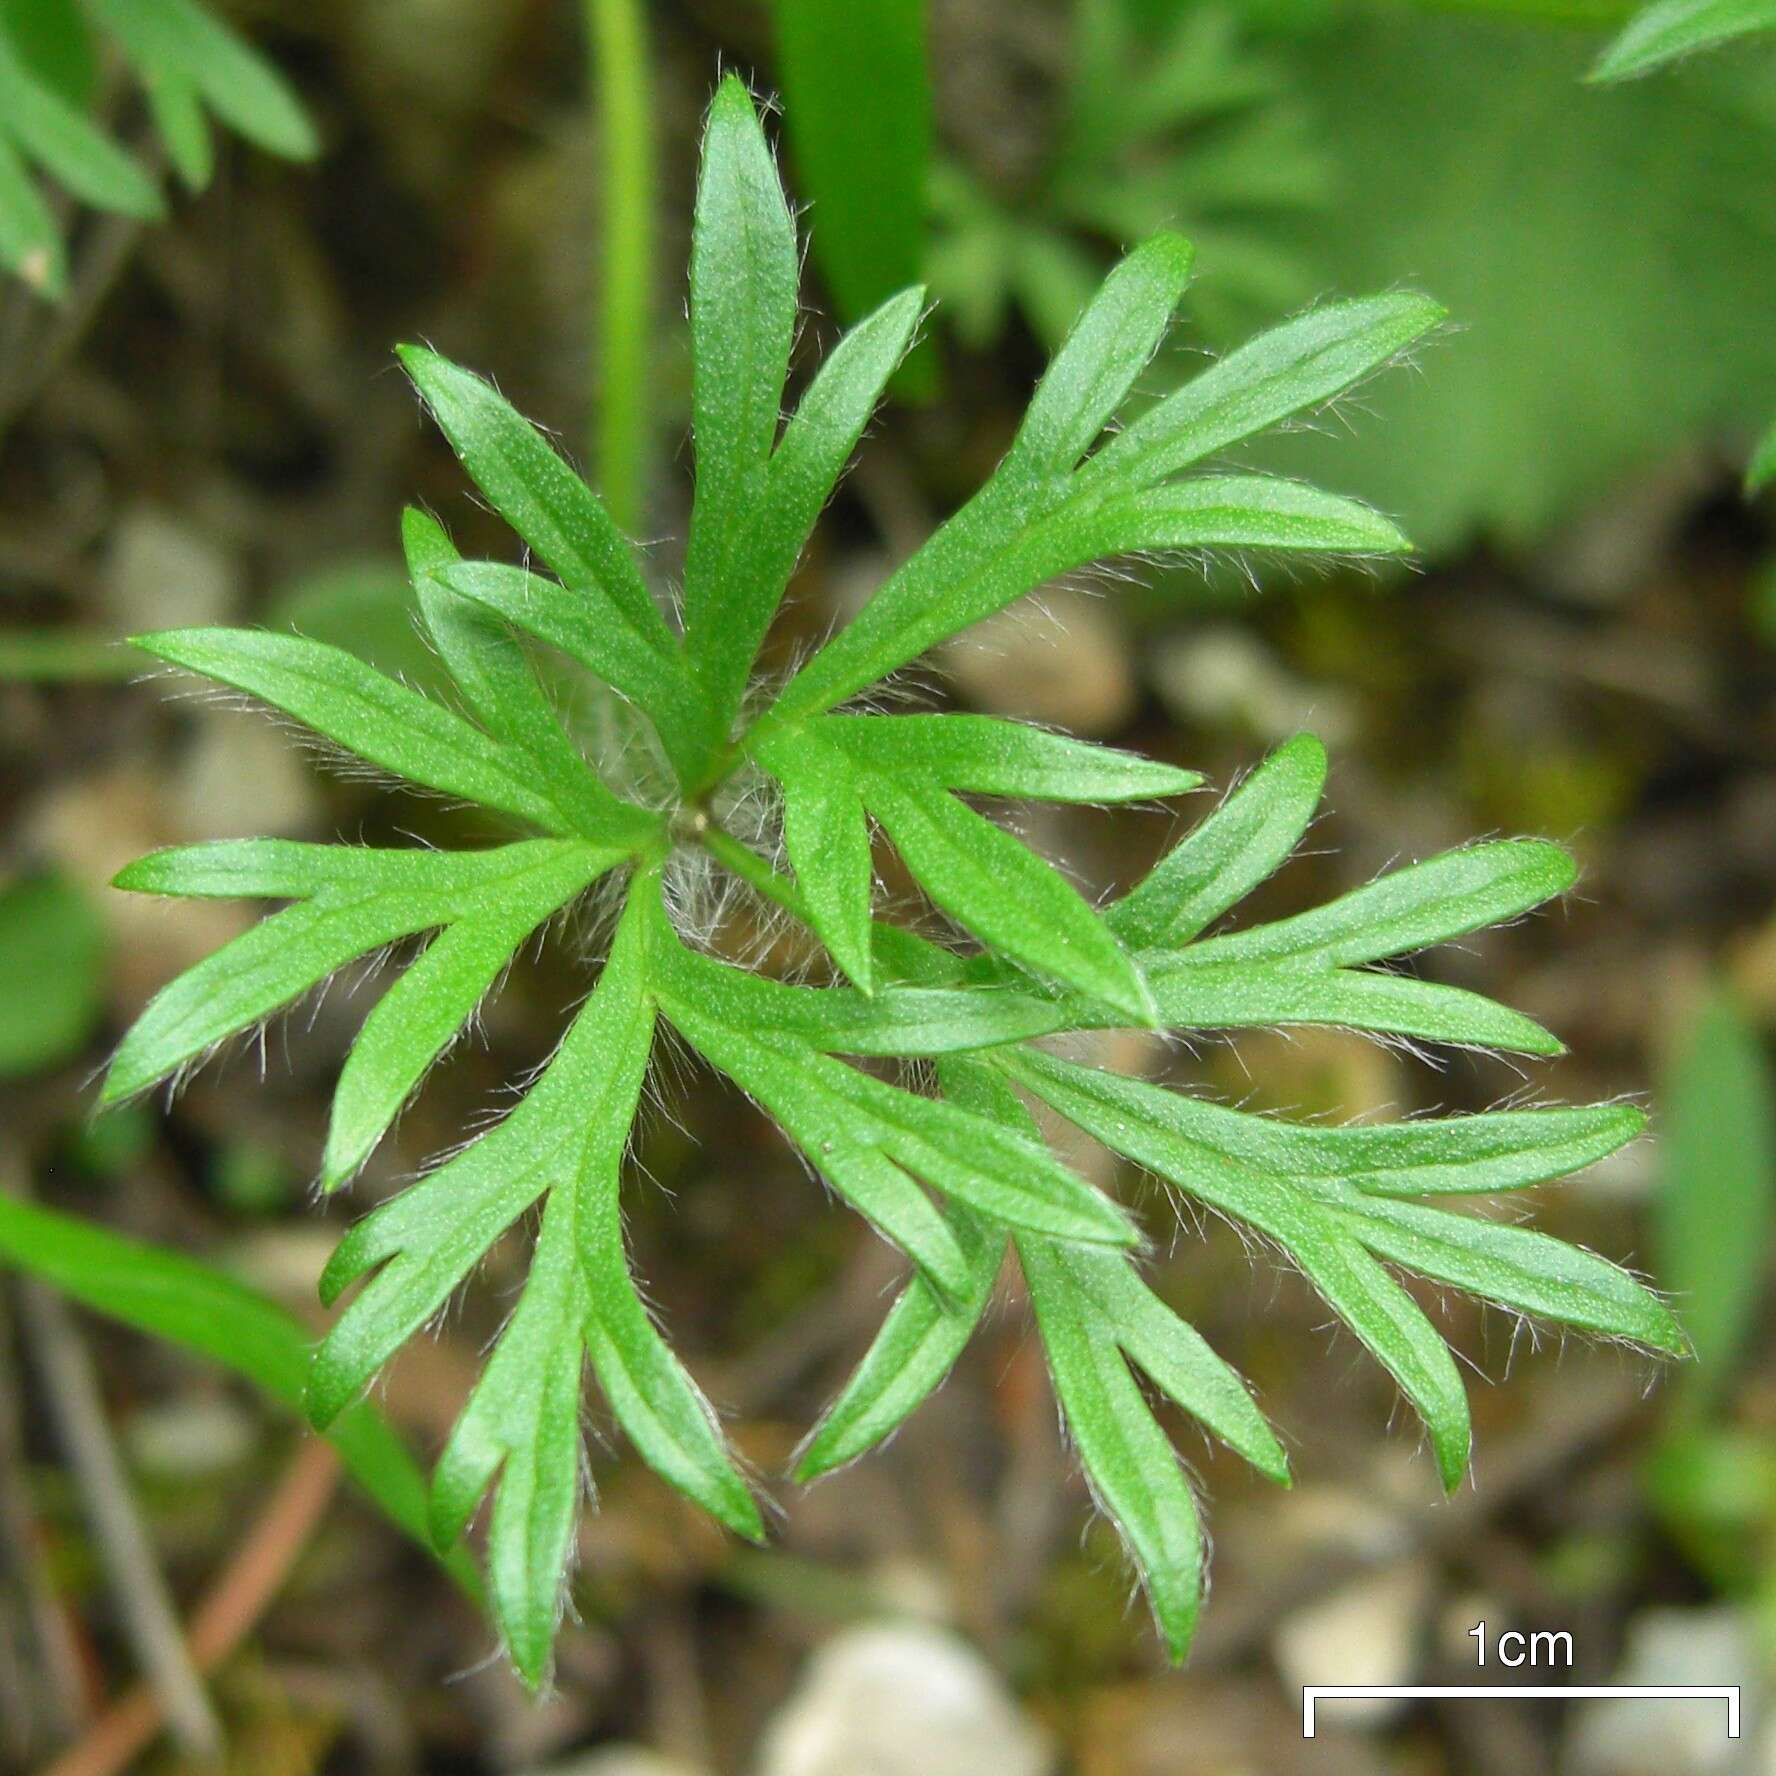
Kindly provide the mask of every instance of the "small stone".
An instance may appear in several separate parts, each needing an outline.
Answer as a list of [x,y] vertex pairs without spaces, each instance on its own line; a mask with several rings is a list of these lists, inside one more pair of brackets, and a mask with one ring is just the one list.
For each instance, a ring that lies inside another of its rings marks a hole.
[[1211,627],[1169,636],[1155,649],[1150,668],[1154,688],[1169,711],[1178,719],[1214,729],[1239,731],[1266,742],[1277,742],[1303,730],[1313,732],[1334,750],[1350,738],[1357,722],[1350,700],[1332,690],[1293,677],[1263,644],[1245,631],[1231,627]]
[[1410,1550],[1411,1534],[1389,1488],[1378,1480],[1378,1484],[1364,1490],[1327,1483],[1304,1483],[1267,1505],[1273,1539],[1306,1558],[1335,1553],[1378,1565],[1403,1559]]
[[523,1776],[705,1776],[701,1768],[636,1745],[611,1745],[544,1766],[533,1767]]
[[311,832],[320,814],[317,787],[299,744],[260,712],[225,709],[201,710],[195,742],[180,764],[169,805],[186,838],[196,841],[265,836],[294,836]]
[[1051,588],[974,626],[938,650],[938,662],[966,702],[990,713],[1055,725],[1079,736],[1101,736],[1118,732],[1133,719],[1138,701],[1128,639],[1103,601],[1071,588]]
[[169,842],[191,836],[175,818],[167,775],[133,763],[107,773],[55,783],[23,823],[29,853],[55,865],[87,888],[109,927],[113,959],[108,986],[114,1012],[120,1021],[130,1019],[169,978],[218,949],[253,923],[252,909],[239,903],[106,892],[105,885],[128,862]]
[[[1410,1685],[1420,1659],[1425,1611],[1431,1594],[1431,1574],[1423,1562],[1409,1559],[1369,1575],[1287,1618],[1274,1635],[1272,1651],[1286,1688],[1293,1694],[1305,1685]],[[1327,1725],[1372,1728],[1393,1718],[1405,1704],[1398,1698],[1340,1699]]]
[[[105,616],[120,634],[128,635],[160,630],[226,623],[234,618],[240,575],[226,553],[194,526],[155,506],[142,503],[125,512],[116,525],[100,587]],[[152,669],[152,662],[144,658],[144,670]]]
[[1053,1767],[1052,1753],[1038,1729],[1022,1714],[995,1671],[967,1643],[929,1626],[884,1623],[845,1630],[824,1644],[812,1657],[793,1696],[767,1727],[757,1767],[758,1776],[948,1776],[1045,1776]]
[[289,1303],[312,1303],[318,1292],[320,1277],[338,1242],[338,1228],[313,1221],[267,1226],[234,1242],[229,1253],[229,1266],[243,1281],[278,1300]]
[[189,1481],[228,1471],[246,1459],[258,1444],[259,1434],[255,1420],[237,1404],[223,1396],[203,1396],[146,1406],[132,1413],[124,1425],[124,1445],[132,1466],[146,1477],[166,1481]]
[[1746,1776],[1769,1767],[1758,1755],[1758,1698],[1748,1680],[1761,1668],[1754,1637],[1743,1614],[1732,1607],[1716,1607],[1647,1610],[1630,1623],[1623,1659],[1610,1681],[1621,1685],[1743,1685],[1745,1714],[1740,1741],[1727,1738],[1726,1703],[1720,1699],[1616,1698],[1587,1701],[1576,1707],[1561,1768],[1577,1776]]

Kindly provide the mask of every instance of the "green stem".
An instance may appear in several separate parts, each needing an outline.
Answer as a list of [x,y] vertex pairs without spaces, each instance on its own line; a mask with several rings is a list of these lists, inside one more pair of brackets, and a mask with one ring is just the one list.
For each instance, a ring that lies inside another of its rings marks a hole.
[[699,836],[704,846],[716,860],[763,895],[806,924],[812,925],[805,904],[791,880],[761,856],[721,827],[712,822],[702,830]]
[[618,527],[633,535],[642,522],[647,470],[647,362],[653,255],[651,91],[642,0],[585,0],[589,84],[597,89],[604,210],[600,330],[594,370],[601,392],[594,427],[594,461],[604,499]]

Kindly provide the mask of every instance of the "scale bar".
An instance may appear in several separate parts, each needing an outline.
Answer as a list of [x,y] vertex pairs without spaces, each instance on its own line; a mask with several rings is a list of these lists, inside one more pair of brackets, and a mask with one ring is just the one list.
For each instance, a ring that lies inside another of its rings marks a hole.
[[1354,1699],[1460,1699],[1483,1698],[1535,1699],[1721,1699],[1727,1703],[1728,1739],[1737,1740],[1741,1735],[1741,1686],[1493,1686],[1378,1686],[1303,1686],[1303,1737],[1316,1738],[1316,1705],[1323,1700]]

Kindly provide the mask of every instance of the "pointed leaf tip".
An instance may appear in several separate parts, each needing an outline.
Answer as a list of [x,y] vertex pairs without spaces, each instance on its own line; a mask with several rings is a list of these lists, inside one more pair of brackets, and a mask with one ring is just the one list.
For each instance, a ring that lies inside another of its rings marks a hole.
[[755,111],[750,91],[746,83],[737,72],[730,70],[722,76],[712,102],[712,107],[724,105],[731,106],[740,105],[750,112]]

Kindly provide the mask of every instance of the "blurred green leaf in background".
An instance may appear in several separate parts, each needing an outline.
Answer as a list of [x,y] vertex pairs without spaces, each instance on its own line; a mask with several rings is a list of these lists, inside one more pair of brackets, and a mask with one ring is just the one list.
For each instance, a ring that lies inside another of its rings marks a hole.
[[[1313,102],[1334,163],[1338,197],[1303,236],[1321,247],[1332,285],[1365,288],[1404,278],[1437,290],[1459,329],[1435,349],[1435,375],[1397,380],[1373,397],[1374,417],[1336,450],[1343,485],[1399,518],[1426,552],[1445,555],[1478,541],[1526,547],[1591,502],[1715,432],[1757,428],[1776,404],[1776,328],[1750,319],[1769,315],[1776,282],[1776,205],[1770,202],[1770,169],[1776,158],[1776,87],[1765,70],[1711,62],[1661,81],[1604,91],[1584,88],[1585,42],[1494,20],[1339,14],[1334,28],[1304,32],[1286,48],[1297,88]],[[1323,478],[1329,453],[1291,442],[1275,459]]]
[[1725,987],[1715,987],[1680,1034],[1663,1084],[1663,1165],[1655,1222],[1660,1281],[1673,1292],[1697,1354],[1668,1408],[1666,1425],[1646,1464],[1646,1490],[1667,1532],[1723,1595],[1749,1599],[1756,1606],[1767,1642],[1776,1647],[1776,1441],[1765,1426],[1734,1411],[1732,1386],[1758,1325],[1776,1225],[1776,1084],[1758,1031]]
[[1716,990],[1683,1033],[1663,1087],[1664,1161],[1655,1228],[1660,1282],[1675,1294],[1698,1360],[1685,1377],[1690,1406],[1700,1409],[1717,1402],[1756,1323],[1776,1220],[1776,1085],[1758,1033],[1727,992]]
[[418,602],[407,573],[396,559],[371,556],[340,562],[318,569],[285,586],[273,599],[269,614],[271,625],[352,652],[386,674],[430,695],[448,685],[448,673],[421,631]]
[[[190,1257],[116,1234],[78,1217],[64,1215],[0,1192],[0,1267],[12,1267],[44,1281],[90,1309],[214,1361],[244,1377],[275,1402],[299,1411],[314,1346],[306,1329],[280,1307],[217,1268]],[[359,1401],[330,1426],[327,1434],[356,1482],[393,1522],[429,1551],[433,1545],[426,1525],[425,1480],[387,1421],[372,1403]],[[440,1557],[460,1586],[476,1596],[480,1581],[460,1546]]]
[[105,945],[100,917],[84,895],[60,876],[46,874],[20,879],[0,892],[0,1079],[18,1078],[56,1066],[78,1055],[93,1034],[102,1013]]
[[1014,309],[1045,347],[1057,347],[1118,249],[1164,228],[1178,228],[1192,239],[1207,270],[1187,298],[1191,335],[1221,342],[1299,305],[1315,293],[1314,257],[1280,226],[1317,213],[1329,195],[1328,164],[1287,68],[1256,48],[1234,12],[1215,7],[1156,13],[1123,0],[1084,0],[1075,8],[1054,140],[1030,182],[1015,190],[953,156],[939,161],[932,182],[934,237],[927,274],[944,316],[969,348],[983,349],[998,339]]
[[[786,125],[800,188],[810,202],[811,248],[842,322],[855,323],[895,293],[920,282],[924,255],[926,188],[931,151],[932,109],[923,0],[775,0],[780,72],[786,96]],[[917,350],[897,374],[902,393],[928,393],[933,380],[930,354]]]

